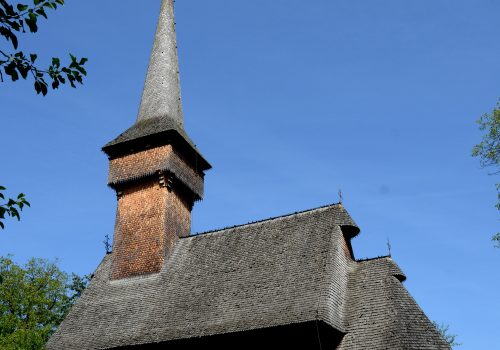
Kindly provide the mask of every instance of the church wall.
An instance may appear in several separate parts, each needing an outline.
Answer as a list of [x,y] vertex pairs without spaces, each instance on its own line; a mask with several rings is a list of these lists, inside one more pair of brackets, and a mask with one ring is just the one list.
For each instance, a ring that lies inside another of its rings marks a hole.
[[119,190],[118,206],[113,251],[113,258],[112,279],[119,279],[133,276],[160,272],[166,256],[179,237],[189,236],[191,222],[189,201],[184,199],[185,196],[181,190],[176,188],[169,188],[165,185],[160,184],[158,177],[154,177],[129,184]]
[[112,279],[118,279],[135,275],[159,272],[164,261],[164,251],[167,245],[166,238],[164,234],[165,228],[164,214],[166,210],[166,204],[167,189],[159,186],[157,179],[150,179],[130,186],[123,190],[118,202],[113,251],[113,260]]

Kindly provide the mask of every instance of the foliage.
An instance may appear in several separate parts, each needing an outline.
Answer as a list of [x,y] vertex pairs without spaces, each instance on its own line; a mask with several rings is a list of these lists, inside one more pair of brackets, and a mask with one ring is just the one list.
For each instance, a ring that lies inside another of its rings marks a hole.
[[64,318],[70,308],[86,287],[88,279],[74,275],[70,277],[59,269],[56,264],[42,259],[32,259],[22,267],[12,261],[10,257],[0,257],[0,348],[4,350],[18,350],[23,349],[42,350],[48,338]]
[[[17,218],[18,222],[20,219],[20,211],[22,211],[25,206],[30,206],[30,203],[26,199],[24,193],[19,193],[16,199],[8,198],[6,202],[0,204],[0,229],[4,229],[4,225],[3,221],[6,216]],[[6,188],[0,185],[0,200],[6,200],[5,196],[2,192],[6,190]]]
[[480,117],[477,122],[481,131],[487,131],[481,142],[473,148],[472,152],[473,156],[479,156],[482,167],[491,167],[491,166],[499,168],[493,173],[498,174],[500,171],[500,100],[490,115],[487,113]]
[[[472,151],[472,156],[480,158],[480,163],[482,167],[490,167],[495,170],[490,174],[495,175],[500,174],[500,100],[490,114],[487,113],[480,117],[477,122],[480,130],[485,132],[480,143],[475,146]],[[500,184],[496,184],[497,194],[497,202],[496,206],[499,211],[500,209]],[[496,246],[500,248],[500,233],[495,234],[492,239],[492,240],[496,242]]]
[[[52,58],[51,65],[46,69],[41,69],[35,65],[38,57],[35,53],[26,54],[22,51],[12,52],[7,52],[0,50],[0,81],[4,82],[2,70],[10,77],[12,81],[16,81],[20,78],[27,79],[30,75],[34,80],[34,87],[37,93],[46,95],[48,91],[48,85],[46,78],[50,79],[52,89],[56,89],[62,84],[68,82],[73,88],[76,87],[76,82],[82,84],[83,78],[87,73],[83,66],[87,62],[87,58],[78,59],[70,53],[70,64],[62,67],[60,58]],[[18,33],[25,33],[27,29],[32,33],[38,32],[38,21],[41,17],[48,18],[47,11],[52,10],[56,10],[60,5],[64,5],[64,0],[33,0],[33,5],[27,5],[19,2],[15,6],[6,0],[0,0],[0,36],[3,36],[6,41],[11,43],[14,50],[18,49],[19,42]]]
[[455,347],[463,345],[461,343],[457,343],[456,340],[457,335],[451,334],[449,334],[449,325],[441,324],[439,324],[433,321],[434,326],[435,326],[442,336],[446,341],[452,348]]
[[83,277],[73,273],[71,276],[71,282],[69,286],[70,292],[71,290],[70,299],[70,306],[72,306],[76,300],[80,297],[86,288],[92,277],[92,275],[87,275],[83,276]]

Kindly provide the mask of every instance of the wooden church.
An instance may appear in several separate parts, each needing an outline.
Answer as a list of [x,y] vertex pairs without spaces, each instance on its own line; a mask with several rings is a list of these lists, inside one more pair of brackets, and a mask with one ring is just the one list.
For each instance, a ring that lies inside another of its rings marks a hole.
[[405,276],[390,257],[355,261],[350,241],[360,231],[341,203],[194,236],[190,235],[191,210],[195,202],[203,198],[205,171],[212,168],[187,135],[183,125],[173,1],[163,0],[155,39],[138,116],[134,125],[102,148],[110,160],[108,184],[117,192],[117,208],[113,252],[105,257],[95,272],[91,283],[47,344],[47,350],[146,349],[247,349],[451,349],[404,287]]

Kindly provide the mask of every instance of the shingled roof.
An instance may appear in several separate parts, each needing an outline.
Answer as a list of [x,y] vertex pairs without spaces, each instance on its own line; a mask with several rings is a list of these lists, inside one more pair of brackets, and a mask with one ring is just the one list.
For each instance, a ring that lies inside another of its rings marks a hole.
[[89,286],[47,345],[48,350],[105,349],[250,330],[319,320],[345,334],[339,349],[450,349],[402,285],[404,275],[389,256],[367,261],[353,261],[350,239],[360,231],[341,204],[336,204],[303,212],[179,239],[159,274],[110,281],[110,271],[113,255],[107,255],[98,268]]

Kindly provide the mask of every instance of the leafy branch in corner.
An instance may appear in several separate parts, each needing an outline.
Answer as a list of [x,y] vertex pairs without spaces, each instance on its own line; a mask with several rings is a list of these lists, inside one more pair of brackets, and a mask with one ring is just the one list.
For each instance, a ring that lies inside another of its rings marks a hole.
[[7,202],[0,203],[0,228],[3,229],[5,228],[3,221],[7,216],[10,217],[17,218],[18,222],[20,219],[20,211],[22,211],[25,206],[30,206],[30,203],[26,199],[24,194],[22,193],[19,194],[16,199],[8,198],[10,199],[5,199],[5,195],[2,192],[6,190],[6,188],[0,185],[0,200],[5,200]]
[[[83,67],[88,60],[87,58],[78,59],[70,53],[70,63],[65,66],[61,66],[61,62],[59,58],[53,58],[50,66],[46,69],[42,69],[36,66],[37,55],[32,53],[28,55],[22,51],[12,52],[6,52],[0,49],[0,81],[4,83],[4,77],[2,71],[11,78],[12,81],[16,81],[21,78],[26,79],[31,76],[34,80],[34,87],[37,93],[47,95],[49,85],[46,81],[50,79],[50,84],[53,89],[58,89],[61,84],[69,83],[71,87],[76,88],[76,83],[83,84],[83,77],[87,75],[85,68]],[[48,18],[46,10],[56,10],[59,5],[64,5],[64,0],[33,0],[33,5],[27,5],[19,3],[15,6],[10,4],[5,0],[0,0],[0,35],[12,44],[13,49],[17,51],[19,43],[18,33],[26,33],[27,30],[32,33],[38,32],[38,21],[40,17]]]

